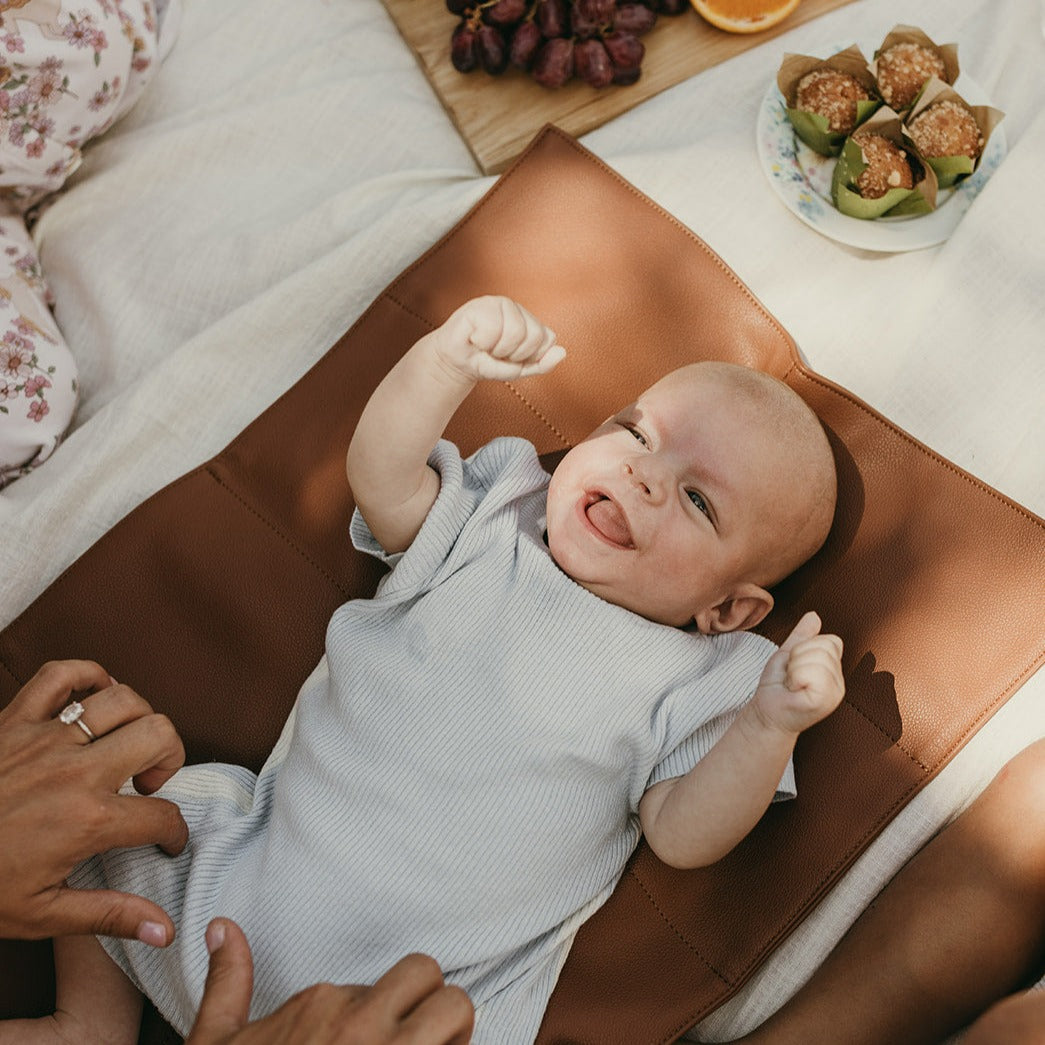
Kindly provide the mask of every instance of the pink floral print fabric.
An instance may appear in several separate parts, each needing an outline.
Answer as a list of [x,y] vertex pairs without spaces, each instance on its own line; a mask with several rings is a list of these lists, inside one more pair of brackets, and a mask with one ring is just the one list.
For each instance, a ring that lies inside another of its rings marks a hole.
[[0,0],[0,487],[42,463],[53,452],[71,422],[77,401],[77,370],[50,310],[52,303],[26,220],[27,212],[58,190],[81,163],[84,144],[105,132],[132,107],[152,77],[158,64],[156,15],[152,0]]

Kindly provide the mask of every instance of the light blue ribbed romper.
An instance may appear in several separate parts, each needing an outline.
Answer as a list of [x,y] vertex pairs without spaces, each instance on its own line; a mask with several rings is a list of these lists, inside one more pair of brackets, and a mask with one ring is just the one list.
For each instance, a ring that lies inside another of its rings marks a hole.
[[[241,768],[217,765],[185,768],[161,792],[179,802],[191,827],[191,845],[176,859],[149,848],[110,854],[83,869],[76,884],[96,884],[101,863],[109,886],[145,893],[164,905],[178,926],[178,940],[164,951],[132,942],[106,941],[119,961],[182,1034],[190,1028],[206,976],[205,926],[218,913],[241,923],[253,947],[256,966],[253,1016],[273,1010],[292,993],[320,980],[367,984],[410,950],[434,955],[451,981],[467,989],[477,1007],[476,1043],[514,1045],[532,1041],[577,927],[609,896],[639,838],[637,803],[650,783],[685,773],[707,751],[752,691],[773,645],[748,632],[709,638],[647,621],[588,592],[559,571],[542,540],[547,479],[531,443],[507,437],[494,441],[464,463],[453,445],[441,441],[430,460],[441,476],[441,492],[416,540],[393,564],[373,599],[356,599],[337,609],[328,627],[325,657],[304,685],[279,742],[258,777]],[[358,513],[351,527],[357,547],[382,555]],[[793,793],[790,766],[781,793]]]

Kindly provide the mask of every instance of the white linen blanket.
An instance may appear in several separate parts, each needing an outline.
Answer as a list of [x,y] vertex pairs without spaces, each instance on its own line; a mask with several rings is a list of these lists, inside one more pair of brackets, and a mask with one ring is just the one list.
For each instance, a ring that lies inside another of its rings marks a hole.
[[[0,492],[0,626],[5,625],[101,534],[151,493],[211,456],[307,370],[398,272],[450,228],[494,182],[481,174],[379,0],[185,0],[180,37],[150,90],[129,117],[87,150],[84,165],[34,228],[43,266],[57,297],[57,318],[81,367],[83,402],[70,437],[46,465]],[[1037,4],[1024,0],[858,0],[690,79],[587,135],[582,142],[707,241],[793,334],[813,369],[846,386],[925,443],[1038,513],[1045,514],[1045,194],[1040,189],[1045,157],[1045,47]],[[897,23],[917,24],[939,42],[957,41],[961,63],[1005,115],[1008,156],[945,245],[906,253],[873,253],[835,243],[802,223],[777,200],[759,167],[754,131],[759,105],[785,51],[824,56],[854,41],[870,49]],[[701,1025],[701,1040],[730,1038],[757,1023],[796,989],[875,893],[915,849],[966,805],[1010,756],[1045,731],[1042,673],[1031,679],[899,817],[743,992]],[[984,627],[998,626],[999,607],[983,606]]]

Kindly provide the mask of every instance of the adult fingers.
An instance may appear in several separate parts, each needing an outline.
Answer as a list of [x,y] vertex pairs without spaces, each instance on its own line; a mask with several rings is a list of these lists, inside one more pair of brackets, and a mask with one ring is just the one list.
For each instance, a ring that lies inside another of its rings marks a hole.
[[397,1041],[401,1041],[403,1045],[466,1045],[470,1042],[474,1023],[474,1007],[467,993],[461,988],[454,986],[442,986],[427,996],[404,1020]]
[[90,755],[95,764],[102,768],[108,781],[115,787],[133,777],[136,788],[143,793],[150,793],[160,787],[185,763],[184,746],[173,725],[166,716],[154,712],[133,720],[106,734],[97,736],[91,747]]
[[40,721],[52,718],[69,702],[74,692],[91,691],[110,685],[110,675],[94,661],[80,660],[46,662],[16,695],[0,716],[11,720]]
[[401,959],[378,979],[369,990],[367,999],[384,1010],[404,1015],[410,1012],[425,998],[434,991],[443,986],[443,975],[440,967],[434,959],[424,954],[410,954]]
[[106,798],[98,805],[102,815],[101,822],[85,824],[83,857],[112,848],[129,848],[155,844],[171,856],[180,853],[188,840],[188,828],[177,804],[162,798],[123,794],[115,794]]
[[374,984],[361,1004],[383,1012],[401,1022],[394,1040],[405,1045],[465,1045],[470,1039],[474,1018],[474,1011],[471,1001],[463,990],[445,985],[440,967],[433,958],[422,954],[410,954],[399,961]]
[[154,946],[165,946],[174,938],[175,928],[169,916],[157,904],[136,895],[106,890],[82,890],[63,887],[58,889],[34,926],[41,938],[50,935],[98,935],[137,939]]
[[[112,683],[90,695],[81,697],[80,702],[83,708],[81,719],[89,728],[96,738],[100,738],[123,725],[154,713],[151,705],[129,686],[116,683]],[[77,730],[76,734],[82,734],[82,730]],[[83,739],[88,740],[84,734]]]
[[247,1023],[253,987],[253,967],[251,951],[245,936],[236,922],[221,918],[212,920],[208,927],[206,938],[211,957],[203,996],[194,1026],[185,1045],[216,1045],[227,1040]]

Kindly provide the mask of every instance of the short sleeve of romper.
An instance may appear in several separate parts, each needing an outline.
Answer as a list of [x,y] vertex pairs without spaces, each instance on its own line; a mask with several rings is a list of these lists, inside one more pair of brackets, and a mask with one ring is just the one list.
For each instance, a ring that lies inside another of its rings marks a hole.
[[538,491],[547,484],[547,477],[529,443],[521,439],[506,437],[492,440],[467,459],[462,459],[455,445],[440,439],[429,458],[429,464],[440,476],[440,491],[417,536],[405,552],[388,554],[373,535],[358,509],[354,512],[350,528],[351,539],[357,549],[374,556],[392,568],[379,585],[377,595],[388,597],[415,592],[433,582],[439,575],[460,565],[460,556],[475,553],[454,548],[465,525],[474,518],[480,505],[495,488],[499,496],[490,499],[495,505]]

